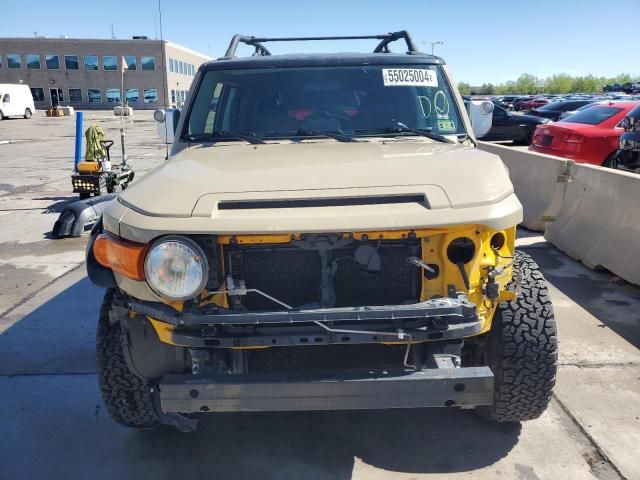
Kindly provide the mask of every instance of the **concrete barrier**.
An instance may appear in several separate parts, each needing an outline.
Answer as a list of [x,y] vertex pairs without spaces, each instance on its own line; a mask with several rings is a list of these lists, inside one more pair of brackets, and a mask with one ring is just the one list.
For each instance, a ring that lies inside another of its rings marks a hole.
[[483,142],[479,142],[480,149],[499,155],[507,166],[516,193],[524,207],[524,218],[522,225],[530,230],[545,231],[545,223],[553,221],[565,194],[567,183],[572,181],[568,171],[574,162],[549,155],[539,154],[502,145]]
[[565,197],[555,221],[547,226],[545,238],[561,250],[591,268],[603,267],[629,282],[640,285],[640,175],[583,164],[573,164],[571,168],[572,181],[568,183]]

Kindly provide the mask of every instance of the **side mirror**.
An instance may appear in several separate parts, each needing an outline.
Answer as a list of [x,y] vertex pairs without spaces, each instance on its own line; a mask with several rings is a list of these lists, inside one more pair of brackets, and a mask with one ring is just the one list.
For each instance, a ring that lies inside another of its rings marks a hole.
[[478,138],[485,136],[491,130],[493,117],[494,105],[491,101],[471,100],[465,102],[471,122],[474,134]]
[[6,94],[3,99],[3,103],[10,103],[10,95],[8,94]]
[[157,133],[162,143],[171,144],[175,142],[175,136],[180,116],[180,111],[177,109],[159,109],[154,112],[154,118],[157,123]]

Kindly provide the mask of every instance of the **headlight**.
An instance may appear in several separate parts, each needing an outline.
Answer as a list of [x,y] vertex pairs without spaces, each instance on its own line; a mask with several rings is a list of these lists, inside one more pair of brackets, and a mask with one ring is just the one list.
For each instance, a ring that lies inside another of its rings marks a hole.
[[147,254],[144,267],[146,279],[149,285],[158,295],[171,300],[186,300],[197,296],[204,288],[207,282],[208,274],[208,264],[203,250],[193,241],[185,237],[171,236],[163,238],[153,245]]

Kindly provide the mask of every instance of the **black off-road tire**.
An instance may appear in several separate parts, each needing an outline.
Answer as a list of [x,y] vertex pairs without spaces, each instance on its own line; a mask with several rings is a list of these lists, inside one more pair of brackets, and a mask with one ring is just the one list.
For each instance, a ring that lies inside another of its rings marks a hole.
[[121,425],[137,428],[152,428],[160,425],[160,418],[155,407],[152,394],[152,386],[131,372],[126,362],[123,351],[121,339],[121,327],[119,322],[110,323],[109,313],[114,295],[114,289],[107,289],[101,309],[96,342],[98,379],[103,399],[112,418]]
[[496,313],[488,340],[488,362],[494,374],[494,403],[491,407],[479,409],[479,413],[499,422],[517,422],[537,418],[544,412],[550,401],[556,377],[558,356],[557,351],[557,333],[552,304],[548,294],[546,282],[536,263],[526,253],[516,251],[514,261],[514,279],[511,286],[515,286],[518,298],[512,302],[503,302]]

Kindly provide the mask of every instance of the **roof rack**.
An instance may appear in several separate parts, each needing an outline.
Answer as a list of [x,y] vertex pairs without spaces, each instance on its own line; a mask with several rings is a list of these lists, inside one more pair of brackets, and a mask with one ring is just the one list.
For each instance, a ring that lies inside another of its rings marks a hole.
[[275,38],[247,36],[239,34],[233,36],[225,55],[222,59],[230,59],[235,57],[237,48],[240,43],[255,47],[252,56],[267,56],[272,53],[262,44],[266,42],[310,41],[339,40],[351,40],[374,39],[381,40],[372,53],[390,53],[389,44],[400,39],[404,39],[407,46],[407,54],[415,54],[420,53],[417,49],[410,35],[406,30],[379,35],[349,36],[306,37],[273,37]]

